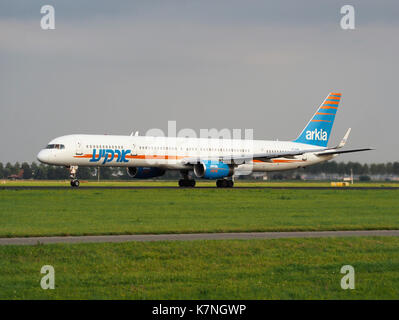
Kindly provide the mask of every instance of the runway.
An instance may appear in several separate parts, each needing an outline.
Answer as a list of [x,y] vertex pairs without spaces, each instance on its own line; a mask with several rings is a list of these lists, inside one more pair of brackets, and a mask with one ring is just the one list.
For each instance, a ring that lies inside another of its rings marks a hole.
[[183,234],[156,234],[134,235],[110,235],[88,236],[67,236],[45,237],[40,237],[0,238],[0,245],[31,245],[44,244],[67,243],[103,243],[107,242],[111,243],[141,241],[182,241],[205,240],[230,240],[234,239],[238,240],[269,239],[296,238],[314,238],[337,237],[352,237],[375,236],[388,236],[399,237],[399,230],[359,230],[357,231],[314,231],[292,232],[260,232],[238,233],[205,233]]
[[69,186],[0,186],[0,191],[3,190],[96,190],[98,189],[109,190],[113,189],[118,190],[157,189],[188,189],[192,190],[211,189],[230,190],[253,189],[270,189],[281,190],[285,189],[300,190],[399,190],[399,187],[358,187],[354,186],[348,187],[340,187],[318,186],[235,186],[232,188],[218,188],[215,186],[198,186],[193,188],[189,187],[167,186],[81,186],[78,188],[73,188]]

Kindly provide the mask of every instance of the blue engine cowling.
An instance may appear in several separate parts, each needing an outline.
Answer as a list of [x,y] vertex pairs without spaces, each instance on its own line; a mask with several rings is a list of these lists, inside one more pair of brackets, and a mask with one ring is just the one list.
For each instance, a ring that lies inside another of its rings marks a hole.
[[127,170],[128,175],[133,178],[142,179],[146,179],[161,176],[165,174],[165,170],[159,168],[151,167],[128,167]]
[[233,175],[234,171],[234,169],[230,166],[229,165],[222,162],[216,161],[206,160],[208,161],[202,161],[202,162],[195,165],[194,166],[194,171],[195,175],[199,178],[212,179],[218,179],[228,177]]

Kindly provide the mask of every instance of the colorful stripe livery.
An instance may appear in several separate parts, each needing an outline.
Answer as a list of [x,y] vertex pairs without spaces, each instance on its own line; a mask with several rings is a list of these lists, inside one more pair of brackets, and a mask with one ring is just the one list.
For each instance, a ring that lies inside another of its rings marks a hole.
[[323,102],[307,125],[298,137],[294,142],[302,143],[324,147],[327,147],[328,142],[335,118],[335,117],[341,97],[341,93],[330,93]]

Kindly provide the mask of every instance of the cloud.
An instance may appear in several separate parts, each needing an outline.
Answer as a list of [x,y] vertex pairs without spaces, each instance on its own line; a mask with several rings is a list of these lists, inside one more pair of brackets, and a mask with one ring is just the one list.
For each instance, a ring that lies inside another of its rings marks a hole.
[[[259,14],[251,21],[256,8],[261,12],[267,8],[256,2],[252,2],[247,9],[235,2],[223,17],[221,4],[216,4],[209,17],[205,15],[206,5],[190,3],[179,12],[173,6],[165,8],[160,4],[139,9],[132,16],[124,6],[115,6],[108,15],[105,9],[91,14],[89,19],[69,18],[74,10],[62,15],[56,8],[56,31],[42,31],[38,19],[29,16],[0,19],[0,102],[2,113],[0,120],[0,136],[13,136],[12,140],[1,139],[2,161],[33,160],[39,148],[56,136],[71,133],[116,133],[127,134],[136,128],[142,132],[155,127],[166,129],[168,120],[178,120],[178,129],[190,127],[198,131],[202,128],[253,128],[257,139],[292,139],[303,127],[321,101],[330,90],[341,90],[344,95],[342,107],[337,117],[333,139],[338,140],[350,125],[353,129],[350,146],[374,146],[380,151],[369,155],[352,155],[342,159],[355,159],[363,161],[397,160],[395,146],[397,109],[395,105],[398,45],[398,25],[376,23],[360,26],[354,31],[340,30],[337,15],[327,23],[312,22],[284,23],[273,17],[273,23],[262,23]],[[318,12],[320,7],[305,6],[298,15]],[[285,12],[283,7],[277,7],[273,12]],[[85,15],[85,5],[79,15]]]

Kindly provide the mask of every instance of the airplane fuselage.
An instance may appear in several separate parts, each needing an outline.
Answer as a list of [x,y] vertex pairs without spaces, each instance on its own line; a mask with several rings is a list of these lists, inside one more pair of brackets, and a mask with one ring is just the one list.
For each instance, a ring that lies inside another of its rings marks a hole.
[[[320,150],[320,147],[306,145],[299,143],[287,141],[221,139],[185,138],[163,137],[131,136],[100,135],[76,135],[59,136],[48,144],[49,148],[39,151],[38,158],[41,162],[54,165],[68,166],[84,166],[141,167],[157,167],[172,170],[179,170],[190,169],[191,165],[185,164],[182,160],[193,157],[205,159],[227,156],[243,156],[255,154],[263,154],[295,151],[305,149],[311,149]],[[287,170],[303,167],[331,159],[334,156],[318,156],[309,152],[298,156],[275,158],[268,161],[254,160],[238,165],[236,169],[251,169],[255,172],[261,172]]]

